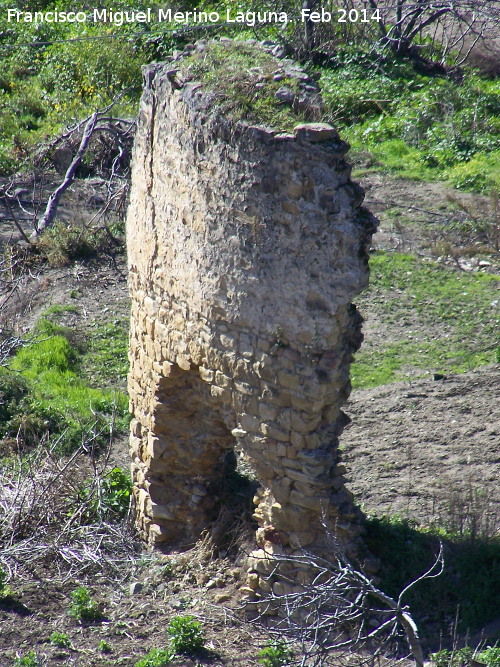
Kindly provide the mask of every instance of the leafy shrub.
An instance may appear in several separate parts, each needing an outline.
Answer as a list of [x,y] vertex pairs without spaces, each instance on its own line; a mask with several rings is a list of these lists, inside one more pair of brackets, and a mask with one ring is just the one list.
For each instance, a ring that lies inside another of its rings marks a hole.
[[266,667],[282,667],[290,664],[293,657],[292,653],[288,648],[286,642],[280,639],[269,642],[267,646],[262,649],[259,653],[259,663]]
[[164,649],[154,648],[143,658],[136,662],[135,667],[163,667],[170,664],[172,662],[174,655],[172,649]]
[[[411,178],[450,179],[455,186],[482,191],[499,183],[498,154],[500,147],[500,88],[498,81],[488,80],[471,71],[465,73],[464,81],[459,86],[454,80],[416,74],[409,64],[386,58],[382,64],[372,62],[372,55],[358,49],[341,47],[326,67],[321,70],[321,83],[325,105],[325,119],[333,122],[354,147],[370,151],[382,166],[399,172]],[[408,150],[405,156],[402,151],[403,143]]]
[[54,631],[50,636],[49,640],[52,645],[61,648],[67,648],[71,646],[71,642],[67,634],[63,632]]
[[467,646],[461,649],[453,650],[444,649],[431,655],[430,658],[436,667],[464,667],[470,665],[473,659],[478,663],[483,664],[487,667],[500,667],[500,647],[488,647],[478,652],[473,651],[471,647]]
[[90,593],[86,587],[79,587],[71,593],[71,602],[68,614],[76,620],[80,622],[101,620],[103,616],[98,604],[91,596]]
[[109,515],[119,518],[123,518],[127,513],[129,509],[132,489],[132,482],[129,474],[117,466],[104,477],[102,484],[102,503],[104,512]]
[[494,647],[488,647],[480,652],[478,657],[482,661],[486,662],[487,667],[500,667],[500,649],[499,645]]
[[431,655],[431,660],[435,663],[436,667],[464,667],[469,664],[473,654],[471,647],[464,647],[464,648],[451,651],[446,649],[440,651]]
[[171,645],[175,653],[195,653],[203,648],[204,644],[204,638],[200,623],[191,616],[175,616],[171,621],[167,630],[170,637]]
[[129,474],[118,467],[114,467],[101,481],[101,491],[100,496],[96,493],[96,489],[93,482],[87,482],[79,492],[74,502],[79,509],[83,503],[88,503],[88,508],[81,520],[85,523],[90,523],[100,519],[104,519],[110,521],[115,521],[124,518],[128,512],[130,504],[130,500],[132,489],[132,482]]
[[13,667],[40,667],[41,664],[36,655],[34,651],[31,651],[23,657],[18,655],[14,661]]

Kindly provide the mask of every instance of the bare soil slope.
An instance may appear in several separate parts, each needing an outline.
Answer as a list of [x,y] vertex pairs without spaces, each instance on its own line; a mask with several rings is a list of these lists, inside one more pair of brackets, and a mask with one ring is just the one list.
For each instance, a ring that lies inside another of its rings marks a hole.
[[346,411],[353,420],[341,436],[350,475],[350,488],[367,511],[408,516],[422,523],[432,522],[460,527],[463,510],[472,503],[484,521],[488,520],[500,530],[500,372],[500,368],[484,367],[480,370],[435,381],[430,379],[398,383],[352,392]]

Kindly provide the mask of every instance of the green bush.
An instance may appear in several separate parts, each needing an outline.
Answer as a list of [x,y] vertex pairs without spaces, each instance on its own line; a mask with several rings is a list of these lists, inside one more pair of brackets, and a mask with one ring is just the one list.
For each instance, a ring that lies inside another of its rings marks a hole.
[[91,596],[90,593],[86,587],[79,587],[71,593],[71,599],[72,601],[68,613],[71,617],[80,622],[88,622],[101,620],[103,616],[98,604]]
[[34,651],[31,651],[23,657],[18,655],[14,660],[13,667],[40,667],[41,664],[36,655]]
[[167,631],[170,637],[171,645],[175,653],[195,653],[203,648],[204,644],[204,638],[200,623],[191,616],[175,616],[171,621]]
[[153,648],[146,656],[135,663],[135,667],[163,667],[170,664],[174,657],[174,655],[171,649],[165,649]]
[[288,649],[287,643],[283,640],[279,639],[269,642],[270,643],[259,652],[259,663],[265,667],[282,667],[286,665],[290,665],[294,654]]
[[[79,511],[83,502],[88,504],[87,510],[82,519],[82,523],[91,523],[100,519],[115,521],[122,519],[127,515],[130,505],[130,500],[132,489],[132,482],[129,473],[124,471],[120,467],[115,467],[102,478],[100,497],[96,491],[95,484],[91,481],[86,483],[74,499],[74,504]],[[73,514],[73,509],[69,509],[69,516]]]
[[326,68],[321,69],[321,83],[325,105],[324,119],[334,123],[354,147],[370,151],[378,162],[377,168],[384,167],[407,177],[450,180],[455,186],[481,191],[496,186],[500,180],[497,155],[500,148],[500,85],[498,80],[489,80],[471,71],[467,71],[461,83],[442,77],[432,77],[416,74],[411,65],[388,57],[381,63],[374,64],[372,54],[363,52],[359,47],[348,48],[341,46]]

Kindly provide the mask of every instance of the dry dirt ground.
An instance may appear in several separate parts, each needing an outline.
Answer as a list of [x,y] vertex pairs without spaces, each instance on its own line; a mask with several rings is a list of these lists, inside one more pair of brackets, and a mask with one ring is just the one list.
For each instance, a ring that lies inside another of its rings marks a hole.
[[[345,410],[353,420],[341,439],[349,472],[351,489],[367,512],[400,514],[424,523],[448,524],[458,520],[466,502],[475,502],[482,518],[499,527],[500,503],[500,368],[486,367],[473,372],[437,380],[418,380],[353,392]],[[0,604],[0,667],[11,665],[18,650],[22,655],[32,648],[46,659],[45,665],[90,666],[123,665],[130,667],[152,647],[166,645],[165,628],[174,613],[191,613],[203,621],[208,640],[206,653],[196,659],[181,658],[176,665],[258,665],[258,651],[266,643],[266,636],[244,620],[238,611],[239,561],[218,558],[211,560],[197,552],[183,558],[146,555],[117,579],[94,571],[84,582],[105,608],[104,622],[82,626],[67,615],[71,592],[85,578],[65,580],[47,563],[11,583],[16,602]],[[12,315],[20,330],[28,330],[49,305],[74,303],[78,312],[65,314],[64,324],[87,336],[96,325],[127,319],[128,301],[125,258],[120,255],[78,262],[63,268],[46,268],[33,272]],[[445,188],[439,184],[417,184],[396,180],[373,173],[365,178],[368,205],[382,217],[382,229],[373,244],[409,250],[420,242],[414,234],[405,239],[384,212],[398,206],[417,223],[419,215],[431,220],[446,200]],[[69,634],[72,648],[59,650],[47,641],[53,630]],[[114,459],[125,465],[128,457],[126,439],[117,442]],[[101,639],[110,642],[112,653],[99,653],[98,646]],[[140,592],[130,595],[130,583],[138,579],[144,586]],[[3,238],[12,234],[5,217],[0,231]]]
[[410,517],[419,523],[443,525],[460,522],[460,513],[471,502],[483,507],[491,522],[500,530],[500,383],[500,368],[484,367],[477,371],[435,380],[429,379],[398,383],[353,392],[345,410],[353,421],[344,431],[342,442],[349,470],[350,488],[368,512],[373,511],[379,514],[397,514]]

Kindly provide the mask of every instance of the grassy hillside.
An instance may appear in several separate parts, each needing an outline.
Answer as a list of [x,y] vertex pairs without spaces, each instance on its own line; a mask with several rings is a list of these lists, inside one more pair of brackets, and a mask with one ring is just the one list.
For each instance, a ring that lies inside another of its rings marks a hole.
[[[462,80],[417,75],[411,64],[386,55],[378,58],[370,44],[354,33],[347,43],[341,44],[340,35],[331,35],[340,43],[319,72],[325,102],[324,117],[338,127],[356,150],[369,151],[370,157],[368,169],[385,169],[408,178],[448,180],[455,187],[482,191],[500,187],[500,83],[466,71]],[[35,143],[49,138],[71,120],[80,117],[120,96],[119,104],[113,109],[116,115],[135,115],[141,88],[140,66],[152,60],[160,60],[189,41],[225,33],[241,39],[255,36],[254,30],[236,25],[226,29],[182,31],[182,26],[165,23],[127,24],[117,27],[105,23],[55,24],[6,23],[8,0],[0,0],[0,52],[3,56],[0,77],[0,173],[7,173],[26,159]],[[275,25],[258,28],[258,38],[272,37],[290,44],[286,30],[280,38]],[[102,6],[117,10],[129,8],[127,4],[103,2]],[[151,7],[154,11],[157,5],[142,1],[134,4],[135,9]],[[87,2],[75,2],[72,9],[91,10]],[[40,8],[48,9],[58,7],[60,3],[40,2]],[[84,41],[46,44],[37,43],[79,38]],[[212,5],[223,13],[226,3]],[[265,117],[267,105],[261,105]]]

